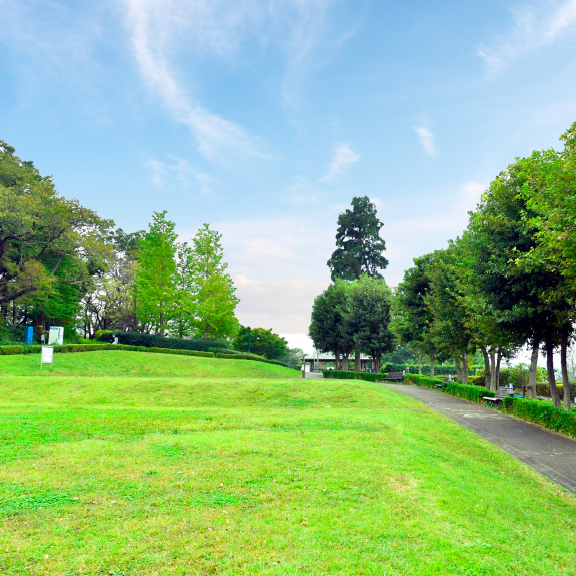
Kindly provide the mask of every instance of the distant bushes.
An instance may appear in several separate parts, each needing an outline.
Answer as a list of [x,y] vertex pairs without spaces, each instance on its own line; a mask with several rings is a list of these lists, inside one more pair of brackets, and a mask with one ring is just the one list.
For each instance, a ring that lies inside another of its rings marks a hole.
[[175,338],[170,338],[156,335],[144,334],[133,332],[111,331],[103,331],[97,334],[97,340],[110,343],[113,341],[113,336],[117,336],[119,344],[128,345],[159,348],[177,349],[210,352],[222,351],[227,349],[227,345],[221,342],[196,339],[190,340]]
[[[181,355],[212,358],[230,359],[237,360],[242,359],[268,363],[288,368],[290,367],[286,364],[276,360],[270,360],[254,354],[246,353],[238,353],[234,352],[226,354],[206,351],[175,349],[160,347],[151,347],[131,345],[99,343],[97,344],[76,344],[54,345],[54,353],[66,353],[111,350],[138,351],[143,352]],[[42,346],[38,345],[23,346],[17,345],[10,345],[8,346],[0,346],[0,355],[7,355],[40,353]]]
[[369,381],[374,382],[382,382],[383,374],[360,372],[344,371],[332,370],[323,371],[324,378],[345,379],[352,379]]
[[[385,373],[392,372],[399,372],[406,371],[406,373],[417,374],[419,373],[419,366],[415,364],[386,363],[381,369],[381,372]],[[457,374],[456,367],[452,365],[434,365],[434,372],[435,376],[445,376]],[[430,372],[430,365],[422,365],[421,368],[422,375],[426,375],[429,376]],[[476,366],[470,366],[468,370],[468,375],[473,375],[482,367]]]
[[416,385],[426,387],[432,389],[436,389],[436,384],[442,383],[441,391],[451,395],[475,402],[482,403],[483,396],[489,396],[494,397],[495,393],[475,385],[466,385],[454,382],[443,382],[439,379],[432,379],[423,375],[406,374],[405,381]]
[[538,400],[512,397],[504,397],[502,407],[503,411],[510,413],[517,417],[525,420],[576,438],[576,410],[565,411],[561,408],[555,408],[551,402]]

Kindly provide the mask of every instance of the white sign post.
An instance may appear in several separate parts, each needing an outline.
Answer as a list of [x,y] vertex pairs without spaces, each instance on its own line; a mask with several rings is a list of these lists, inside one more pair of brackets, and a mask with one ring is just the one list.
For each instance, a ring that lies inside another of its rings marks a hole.
[[49,346],[42,346],[41,351],[41,361],[40,366],[42,371],[42,365],[50,363],[53,370],[53,353],[54,351],[53,347]]

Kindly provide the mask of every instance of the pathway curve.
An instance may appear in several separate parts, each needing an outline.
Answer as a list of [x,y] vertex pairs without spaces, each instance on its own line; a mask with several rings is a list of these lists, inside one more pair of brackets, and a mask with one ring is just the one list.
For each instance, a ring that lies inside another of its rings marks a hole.
[[487,408],[478,404],[437,391],[411,385],[384,384],[387,386],[419,400],[431,408],[473,431],[532,468],[573,493],[576,493],[576,440],[528,422],[516,418],[492,408]]

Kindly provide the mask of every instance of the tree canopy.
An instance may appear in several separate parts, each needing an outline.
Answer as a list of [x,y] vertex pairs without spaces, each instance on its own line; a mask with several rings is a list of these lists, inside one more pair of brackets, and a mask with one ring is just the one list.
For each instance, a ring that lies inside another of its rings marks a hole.
[[337,249],[333,253],[327,264],[331,271],[331,280],[341,279],[350,281],[359,279],[362,274],[366,274],[374,278],[382,278],[380,271],[386,268],[388,261],[382,254],[385,249],[385,243],[379,234],[383,224],[377,217],[375,204],[370,202],[369,197],[355,197],[352,201],[352,210],[347,210],[339,215],[336,242]]

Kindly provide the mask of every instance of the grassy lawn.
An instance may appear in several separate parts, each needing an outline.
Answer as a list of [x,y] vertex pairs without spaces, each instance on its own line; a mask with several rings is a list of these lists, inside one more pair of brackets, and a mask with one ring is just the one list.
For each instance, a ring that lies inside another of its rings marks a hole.
[[123,351],[114,351],[67,353],[54,354],[54,366],[53,370],[46,364],[40,372],[40,354],[4,356],[0,357],[0,376],[22,376],[39,375],[43,377],[62,376],[147,377],[206,377],[283,378],[287,379],[302,377],[298,371],[267,363],[244,360],[227,360],[189,356]]
[[[14,363],[14,357],[0,357],[0,370],[13,375],[0,378],[0,515],[0,574],[5,575],[188,575],[196,574],[339,575],[541,575],[575,574],[575,498],[485,441],[414,400],[379,384],[348,380],[305,380],[279,377],[270,364],[268,376],[241,378],[235,367],[242,362],[111,351],[54,356],[61,375],[24,376],[25,365]],[[179,373],[188,359],[198,363],[200,376]],[[139,359],[123,368],[120,356],[153,359],[138,369]],[[98,363],[107,364],[112,378],[93,375]],[[88,363],[85,376],[74,362]]]

